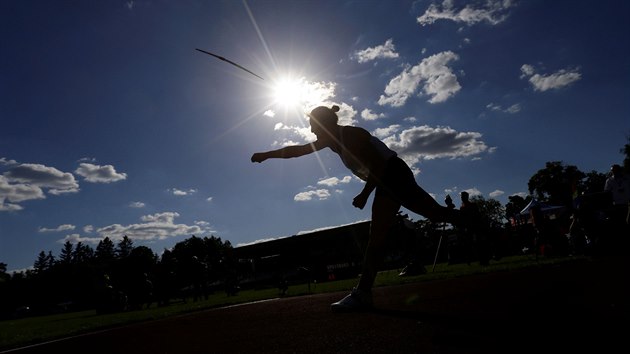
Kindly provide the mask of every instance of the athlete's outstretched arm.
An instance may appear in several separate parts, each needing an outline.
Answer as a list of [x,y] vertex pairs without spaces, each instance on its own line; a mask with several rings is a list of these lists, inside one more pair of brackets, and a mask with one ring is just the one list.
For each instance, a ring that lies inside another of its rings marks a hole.
[[270,158],[282,158],[284,159],[298,157],[306,155],[322,149],[324,147],[316,141],[316,142],[303,145],[297,145],[284,147],[280,149],[264,152],[254,153],[251,158],[251,162],[262,162]]

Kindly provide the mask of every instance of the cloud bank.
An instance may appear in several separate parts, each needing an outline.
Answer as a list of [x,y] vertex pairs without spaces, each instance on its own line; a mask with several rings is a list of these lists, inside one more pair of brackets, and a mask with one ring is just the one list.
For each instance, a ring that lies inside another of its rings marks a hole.
[[554,73],[546,75],[537,74],[534,67],[528,64],[524,64],[521,68],[522,73],[521,78],[527,78],[535,91],[543,92],[549,90],[559,89],[570,85],[580,80],[581,78],[581,74],[578,69],[562,69]]
[[393,43],[393,39],[389,39],[382,45],[365,49],[354,53],[353,58],[359,62],[359,63],[363,63],[375,60],[381,58],[389,59],[398,58],[399,54],[395,52],[395,47]]
[[[80,191],[79,184],[72,173],[62,171],[54,167],[33,163],[22,163],[2,157],[0,161],[0,166],[7,169],[4,173],[0,174],[0,211],[17,211],[25,209],[20,203],[31,200],[46,199],[47,194],[56,196],[65,194],[76,193]],[[84,177],[86,182],[97,183],[110,183],[126,179],[127,175],[123,173],[118,173],[112,165],[100,166],[89,163],[81,163],[75,171],[77,175]]]
[[127,173],[118,173],[112,165],[108,165],[102,166],[96,165],[89,163],[81,163],[79,167],[75,171],[75,173],[85,178],[86,181],[92,183],[109,183],[116,182],[121,180],[125,180],[127,177]]
[[410,97],[416,94],[430,96],[429,103],[438,103],[443,102],[458,92],[461,88],[456,76],[448,64],[459,59],[458,55],[451,51],[446,51],[431,56],[424,59],[418,64],[412,67],[405,68],[402,73],[390,80],[385,89],[384,94],[379,97],[378,105],[388,105],[394,107],[398,107],[403,106]]
[[469,26],[483,22],[490,25],[496,25],[506,20],[509,15],[509,9],[513,7],[514,3],[509,0],[497,0],[475,1],[464,6],[459,5],[460,1],[449,0],[445,0],[440,4],[431,4],[422,16],[418,17],[417,21],[420,25],[425,26],[433,24],[439,20],[449,20],[458,23],[462,23]]
[[174,221],[181,215],[176,212],[163,212],[142,216],[139,223],[126,225],[114,224],[95,229],[99,237],[84,237],[79,234],[71,234],[58,241],[60,244],[69,241],[73,243],[80,242],[95,244],[107,237],[113,240],[121,240],[125,235],[132,240],[149,241],[166,239],[171,237],[182,236],[201,235],[211,232],[207,223],[198,221],[193,225],[179,224]]

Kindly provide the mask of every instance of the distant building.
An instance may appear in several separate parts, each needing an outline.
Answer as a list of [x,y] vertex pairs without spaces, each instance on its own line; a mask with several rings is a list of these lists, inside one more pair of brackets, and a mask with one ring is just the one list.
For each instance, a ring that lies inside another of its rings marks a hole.
[[[296,282],[303,282],[315,280],[319,282],[347,278],[357,277],[360,271],[364,252],[369,236],[370,220],[353,224],[241,246],[234,248],[234,254],[241,265],[240,270],[241,286],[265,286],[274,285],[281,281]],[[396,228],[388,238],[388,250],[384,267],[401,267],[404,262],[405,243],[415,235],[414,230],[404,226]],[[407,225],[412,223],[398,224]]]

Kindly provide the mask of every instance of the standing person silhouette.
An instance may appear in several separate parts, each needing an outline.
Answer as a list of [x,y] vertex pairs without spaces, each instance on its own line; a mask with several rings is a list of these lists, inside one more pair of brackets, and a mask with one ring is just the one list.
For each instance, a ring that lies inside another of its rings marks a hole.
[[610,192],[612,196],[613,208],[613,220],[616,224],[621,225],[625,223],[626,225],[630,223],[630,214],[629,210],[630,202],[630,177],[624,175],[621,165],[615,164],[611,166],[610,174],[605,182],[604,190]]
[[372,206],[372,216],[369,240],[365,253],[362,272],[358,284],[349,295],[331,305],[331,309],[336,312],[364,310],[372,307],[372,297],[371,290],[379,267],[384,257],[386,235],[396,220],[396,216],[401,206],[434,221],[458,223],[460,219],[458,210],[441,206],[425,191],[417,184],[410,167],[381,141],[362,128],[351,126],[338,126],[338,106],[327,107],[319,106],[309,113],[311,130],[318,139],[312,143],[284,147],[280,149],[264,152],[254,153],[251,158],[252,162],[262,162],[270,158],[291,158],[303,156],[323,149],[327,147],[339,155],[345,166],[366,183],[363,189],[353,200],[352,205],[363,210],[371,193],[376,190]]

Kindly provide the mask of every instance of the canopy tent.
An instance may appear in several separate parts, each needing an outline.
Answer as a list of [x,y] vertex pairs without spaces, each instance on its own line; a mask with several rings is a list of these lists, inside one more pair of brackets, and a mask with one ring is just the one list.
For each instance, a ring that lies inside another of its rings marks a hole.
[[537,207],[545,214],[554,214],[561,211],[566,207],[562,206],[554,206],[535,200],[537,199],[532,199],[528,205],[519,213],[522,215],[529,215],[532,208]]

